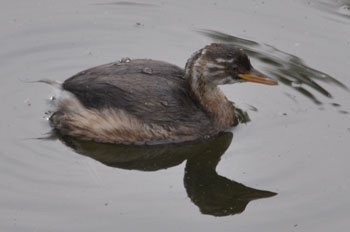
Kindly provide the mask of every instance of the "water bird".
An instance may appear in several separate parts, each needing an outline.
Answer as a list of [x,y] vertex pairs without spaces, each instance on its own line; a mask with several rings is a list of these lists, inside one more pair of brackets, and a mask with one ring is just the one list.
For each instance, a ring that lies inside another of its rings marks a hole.
[[169,142],[190,141],[210,138],[231,127],[235,122],[234,107],[218,86],[220,85],[244,82],[253,82],[270,85],[277,85],[277,83],[253,68],[247,55],[241,49],[225,44],[212,43],[194,53],[188,60],[184,69],[166,62],[147,59],[134,59],[124,58],[119,61],[99,66],[80,72],[64,81],[61,87],[66,95],[58,100],[54,114],[50,118],[51,125],[61,135],[74,137],[80,139],[108,143],[122,143],[129,144],[165,141]]

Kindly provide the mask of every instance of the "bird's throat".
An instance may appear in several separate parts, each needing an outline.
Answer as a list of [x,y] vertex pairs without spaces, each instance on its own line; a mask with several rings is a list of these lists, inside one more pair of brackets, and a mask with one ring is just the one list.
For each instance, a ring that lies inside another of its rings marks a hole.
[[194,96],[199,102],[205,110],[209,113],[213,120],[214,126],[216,128],[220,131],[224,130],[232,126],[234,122],[234,108],[223,93],[218,86],[208,82],[204,76],[203,76],[205,72],[206,60],[203,58],[207,50],[203,49],[193,54],[186,64],[185,73],[185,78],[190,85],[191,90]]
[[209,85],[200,79],[195,80],[191,79],[193,80],[189,80],[192,91],[195,97],[200,103],[206,111],[210,114],[213,119],[216,128],[221,131],[226,129],[230,127],[234,124],[234,108],[232,104],[226,97],[218,86],[213,86]]

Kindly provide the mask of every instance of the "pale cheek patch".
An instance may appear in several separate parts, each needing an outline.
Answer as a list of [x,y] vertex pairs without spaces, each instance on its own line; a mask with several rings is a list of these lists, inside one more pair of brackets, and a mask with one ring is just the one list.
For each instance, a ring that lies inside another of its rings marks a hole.
[[207,62],[205,66],[206,67],[204,72],[203,74],[204,76],[207,80],[211,80],[216,78],[220,78],[225,75],[225,70],[224,72],[225,67],[221,65],[210,62]]
[[218,76],[220,76],[226,72],[222,71],[211,72],[207,70],[204,72],[204,74],[205,76],[209,78],[209,79],[214,78]]
[[215,63],[207,62],[206,67],[209,68],[218,68],[223,69],[226,67],[222,65],[220,65]]
[[215,58],[216,62],[220,63],[224,63],[228,64],[233,62],[235,60],[233,59],[228,59],[216,58],[216,60]]

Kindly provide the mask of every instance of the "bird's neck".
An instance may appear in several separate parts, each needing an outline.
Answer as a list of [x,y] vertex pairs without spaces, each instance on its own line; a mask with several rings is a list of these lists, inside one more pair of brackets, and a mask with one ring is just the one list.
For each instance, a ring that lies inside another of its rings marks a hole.
[[234,109],[232,104],[228,100],[224,94],[219,87],[206,82],[203,77],[205,64],[201,62],[206,62],[201,59],[201,51],[197,51],[189,60],[186,65],[185,72],[185,77],[189,83],[192,91],[195,97],[200,103],[203,107],[212,117],[214,121],[215,126],[221,131],[231,127],[234,122]]

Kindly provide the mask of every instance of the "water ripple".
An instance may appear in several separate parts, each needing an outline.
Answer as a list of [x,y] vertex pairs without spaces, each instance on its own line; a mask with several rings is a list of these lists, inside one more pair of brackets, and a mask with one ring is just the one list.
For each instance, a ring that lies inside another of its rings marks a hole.
[[102,3],[98,3],[94,5],[112,5],[129,6],[146,7],[153,7],[158,5],[147,3],[132,2],[128,1],[120,1],[116,2]]
[[348,0],[331,0],[333,1],[327,0],[317,0],[319,1],[315,1],[312,5],[316,8],[322,11],[324,11],[343,20],[342,22],[350,23],[350,1]]
[[349,91],[349,89],[340,81],[328,74],[310,67],[305,64],[302,59],[296,56],[280,50],[268,44],[262,44],[249,40],[244,39],[213,30],[201,30],[198,32],[214,40],[219,42],[232,44],[245,50],[249,56],[259,60],[267,66],[264,71],[272,77],[276,79],[281,83],[293,89],[311,100],[318,105],[322,104],[321,100],[316,97],[313,92],[316,92],[328,98],[332,98],[332,95],[321,83],[334,85],[344,90]]

